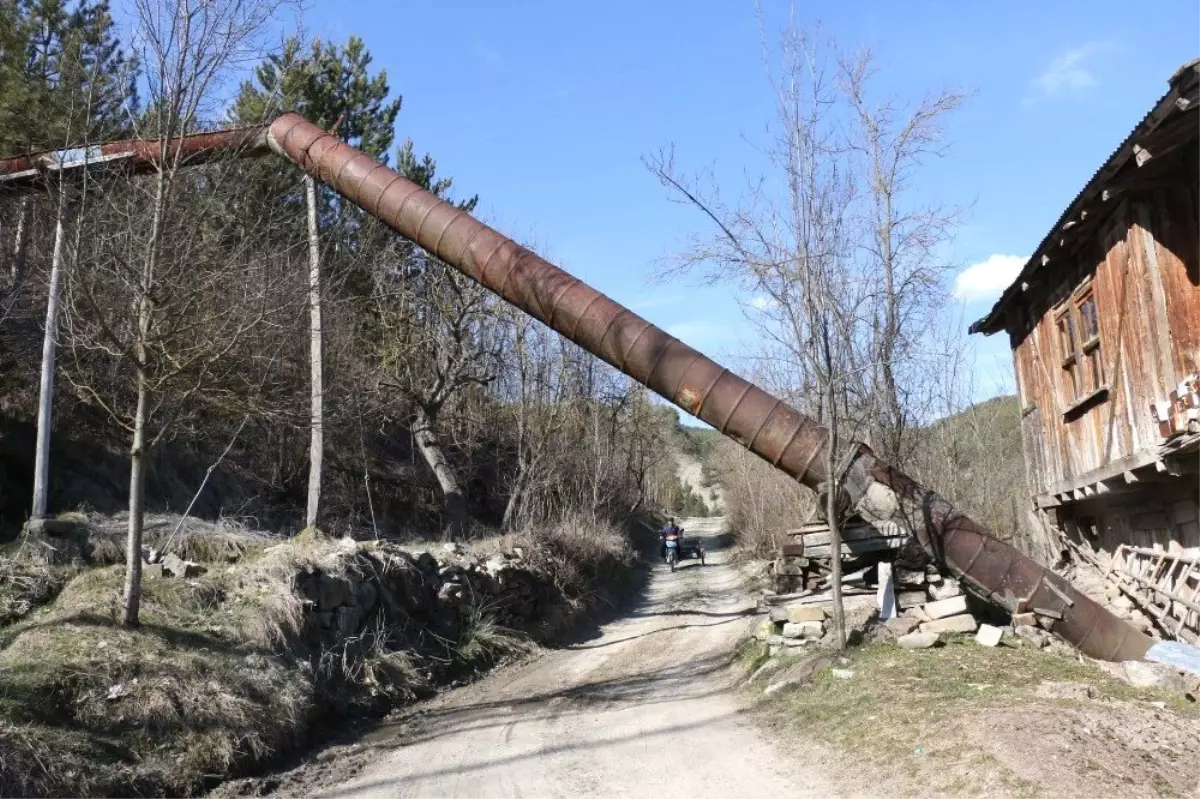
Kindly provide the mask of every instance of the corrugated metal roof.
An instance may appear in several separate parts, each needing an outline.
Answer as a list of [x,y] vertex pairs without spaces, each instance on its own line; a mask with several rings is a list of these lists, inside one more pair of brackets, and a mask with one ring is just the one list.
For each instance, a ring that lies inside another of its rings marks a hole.
[[1134,144],[1175,115],[1196,110],[1196,102],[1180,108],[1176,101],[1196,87],[1200,77],[1200,57],[1181,66],[1168,81],[1170,88],[1157,102],[1091,177],[1043,239],[1024,266],[1016,279],[1006,289],[988,314],[971,325],[968,332],[990,335],[1003,329],[1006,309],[1022,292],[1021,286],[1036,271],[1043,266],[1042,261],[1057,240],[1061,240],[1069,222],[1079,219],[1082,207],[1104,189],[1104,184],[1135,155]]

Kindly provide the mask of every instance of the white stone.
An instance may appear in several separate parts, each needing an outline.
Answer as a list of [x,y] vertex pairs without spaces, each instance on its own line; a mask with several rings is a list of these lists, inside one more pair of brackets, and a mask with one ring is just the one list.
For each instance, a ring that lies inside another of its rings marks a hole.
[[983,646],[994,647],[1000,643],[1004,634],[1003,628],[987,624],[981,624],[976,635],[976,642]]
[[923,607],[924,612],[928,615],[931,620],[935,620],[965,613],[967,610],[966,598],[963,596],[949,598],[927,603]]
[[834,668],[829,671],[833,677],[837,679],[850,679],[854,677],[855,671],[848,669],[842,669]]
[[820,622],[788,622],[783,625],[782,634],[784,638],[820,638],[824,633],[824,625]]
[[796,677],[792,679],[785,679],[767,686],[764,690],[764,695],[771,695],[788,687],[800,684],[802,681]]
[[1122,665],[1125,674],[1129,682],[1136,687],[1159,687],[1178,691],[1186,690],[1186,682],[1177,669],[1164,664],[1141,661],[1126,661]]
[[879,579],[876,603],[880,618],[885,620],[893,618],[897,615],[897,608],[892,568],[891,563],[879,563],[878,568],[878,575]]
[[941,584],[930,586],[930,593],[934,600],[942,600],[961,595],[962,592],[958,581],[952,578],[945,578]]
[[939,619],[929,622],[921,623],[920,632],[941,633],[961,633],[974,632],[977,627],[977,621],[969,614],[963,614]]
[[897,645],[905,649],[920,649],[929,648],[935,645],[939,639],[938,633],[920,632],[914,632],[897,638]]

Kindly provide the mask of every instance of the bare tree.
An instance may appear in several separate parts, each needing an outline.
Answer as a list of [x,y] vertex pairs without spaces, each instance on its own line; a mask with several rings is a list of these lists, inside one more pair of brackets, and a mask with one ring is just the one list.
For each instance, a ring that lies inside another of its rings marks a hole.
[[[792,26],[779,39],[779,69],[764,35],[764,52],[777,106],[770,139],[763,149],[771,172],[752,179],[741,201],[728,203],[710,177],[682,175],[668,150],[649,160],[647,165],[676,198],[700,210],[714,232],[698,236],[666,272],[698,270],[709,281],[731,282],[748,294],[747,315],[765,339],[766,351],[750,359],[764,381],[825,423],[829,433],[825,466],[830,482],[819,491],[817,510],[829,525],[833,552],[840,552],[840,522],[847,511],[836,487],[842,450],[873,431],[892,455],[901,453],[905,430],[917,417],[904,390],[905,370],[926,336],[926,328],[949,300],[937,250],[949,234],[955,216],[904,202],[922,158],[935,152],[941,136],[941,117],[961,102],[959,93],[937,94],[903,116],[891,100],[872,105],[867,99],[873,59],[868,51],[847,59],[825,38]],[[846,641],[840,594],[840,559],[833,558],[831,580],[834,597],[834,626],[839,647]]]
[[862,274],[875,277],[868,351],[872,366],[873,444],[884,458],[896,464],[908,464],[912,454],[911,427],[923,419],[922,397],[936,396],[941,391],[928,389],[942,378],[918,350],[932,343],[925,332],[941,328],[949,298],[946,274],[951,265],[943,252],[961,215],[961,209],[918,200],[915,196],[920,167],[929,159],[941,156],[947,148],[945,118],[962,105],[967,95],[955,89],[929,93],[910,106],[891,95],[876,99],[872,83],[877,72],[875,55],[866,48],[852,56],[839,58],[838,88],[849,108],[848,142],[867,199],[860,212],[860,255],[866,258]]
[[446,518],[445,533],[453,539],[464,536],[471,518],[463,490],[442,444],[440,429],[443,414],[469,386],[487,386],[497,377],[504,338],[497,308],[498,300],[485,289],[453,272],[450,268],[404,244],[393,242],[392,260],[384,257],[375,273],[376,287],[372,302],[373,331],[368,343],[376,349],[381,386],[400,401],[416,446],[438,482],[443,495]]
[[309,287],[311,400],[309,473],[305,525],[309,528],[317,528],[321,497],[323,456],[324,452],[324,407],[322,300],[321,259],[317,206],[317,194],[314,179],[306,175],[304,179],[307,212]]
[[60,184],[56,212],[54,244],[48,290],[47,306],[43,336],[43,345],[40,376],[31,520],[35,525],[46,517],[49,480],[49,457],[60,306],[67,257],[66,230],[69,202]]
[[[264,309],[250,287],[231,277],[237,258],[212,258],[201,213],[181,214],[181,205],[198,194],[187,180],[220,180],[220,169],[209,169],[201,177],[186,174],[181,151],[168,146],[172,139],[199,126],[202,114],[212,109],[223,80],[235,69],[261,55],[260,38],[281,2],[274,0],[132,0],[133,39],[144,70],[149,112],[136,125],[138,135],[158,141],[160,159],[150,180],[130,182],[128,191],[114,190],[104,210],[121,224],[110,234],[97,236],[97,251],[91,260],[88,279],[72,282],[72,332],[77,350],[107,353],[132,367],[133,412],[122,412],[91,383],[75,382],[83,394],[106,409],[131,435],[129,517],[123,624],[136,627],[139,618],[146,469],[150,452],[168,432],[175,418],[223,366],[223,359],[261,319]],[[132,325],[123,313],[132,308]]]

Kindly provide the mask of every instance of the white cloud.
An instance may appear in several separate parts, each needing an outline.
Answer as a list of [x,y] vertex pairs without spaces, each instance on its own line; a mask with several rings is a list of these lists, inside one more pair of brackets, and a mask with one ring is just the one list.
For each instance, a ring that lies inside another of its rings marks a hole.
[[1053,60],[1045,71],[1033,80],[1032,84],[1038,99],[1050,99],[1076,95],[1096,85],[1098,80],[1088,67],[1087,62],[1102,46],[1098,43],[1093,42],[1068,50]]
[[776,308],[778,304],[774,299],[766,296],[755,296],[750,300],[749,305],[756,310],[760,311],[764,311]]
[[1014,281],[1028,259],[1024,256],[992,254],[986,260],[970,265],[957,275],[953,292],[955,298],[968,301],[994,298]]

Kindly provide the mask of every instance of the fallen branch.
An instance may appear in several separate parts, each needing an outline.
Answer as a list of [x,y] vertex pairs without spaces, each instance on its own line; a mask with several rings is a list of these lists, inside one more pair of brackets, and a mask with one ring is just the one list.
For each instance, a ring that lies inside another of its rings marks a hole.
[[161,549],[166,552],[181,529],[215,469],[221,464],[232,448],[249,418],[249,414],[246,414],[226,447],[219,456],[207,469],[200,485],[173,531]]

